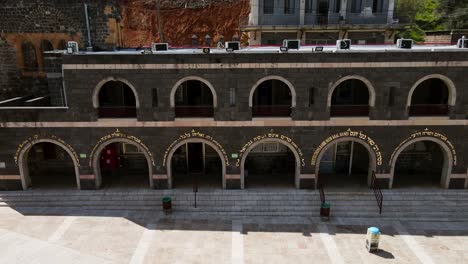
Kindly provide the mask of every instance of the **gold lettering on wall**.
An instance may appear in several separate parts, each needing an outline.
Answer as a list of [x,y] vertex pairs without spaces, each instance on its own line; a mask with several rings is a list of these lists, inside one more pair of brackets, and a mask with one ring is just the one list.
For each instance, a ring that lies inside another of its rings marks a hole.
[[80,162],[78,154],[75,151],[70,145],[60,138],[54,135],[37,135],[37,134],[30,137],[28,138],[18,145],[14,158],[16,165],[18,165],[19,155],[22,151],[27,146],[31,147],[37,143],[51,141],[52,145],[54,141],[55,142],[58,142],[68,149],[67,150],[71,153],[72,153],[72,157],[78,166],[79,167],[80,166]]
[[149,156],[150,159],[153,166],[155,166],[155,162],[152,154],[148,147],[138,138],[136,137],[119,131],[119,129],[116,129],[116,131],[110,134],[104,136],[100,138],[96,145],[92,148],[91,153],[89,159],[89,166],[92,167],[93,156],[95,155],[99,155],[101,153],[95,153],[97,148],[102,144],[107,141],[109,140],[118,138],[125,139],[129,140],[133,142],[139,147],[143,149]]
[[255,143],[261,140],[268,139],[275,139],[275,141],[283,141],[286,146],[291,146],[299,156],[300,162],[302,167],[304,167],[305,163],[301,149],[298,146],[290,137],[283,135],[275,133],[267,133],[255,137],[250,140],[243,146],[239,152],[238,158],[236,164],[237,167],[239,167],[243,156],[249,147]]
[[322,142],[319,145],[313,154],[311,162],[312,166],[315,166],[318,157],[321,152],[327,145],[340,138],[355,138],[359,139],[367,144],[372,150],[375,154],[376,160],[378,166],[382,165],[382,157],[380,149],[377,143],[371,138],[367,135],[360,131],[353,131],[349,128],[347,131],[341,132],[334,134],[327,138]]
[[448,147],[449,148],[452,155],[453,161],[453,163],[454,167],[457,163],[457,156],[456,151],[454,146],[448,138],[444,135],[440,133],[431,131],[430,132],[427,128],[423,131],[416,132],[412,134],[407,138],[400,143],[395,149],[391,155],[389,162],[390,166],[392,162],[395,157],[396,153],[403,145],[407,143],[407,142],[420,137],[430,137],[438,139],[444,142]]
[[166,150],[163,157],[162,166],[165,167],[166,165],[167,157],[169,153],[173,148],[174,146],[183,141],[192,138],[205,140],[213,144],[220,150],[222,154],[222,158],[224,159],[226,166],[229,166],[229,161],[226,152],[220,143],[211,136],[201,132],[192,129],[190,132],[187,132],[183,134],[179,135],[179,137],[170,144]]

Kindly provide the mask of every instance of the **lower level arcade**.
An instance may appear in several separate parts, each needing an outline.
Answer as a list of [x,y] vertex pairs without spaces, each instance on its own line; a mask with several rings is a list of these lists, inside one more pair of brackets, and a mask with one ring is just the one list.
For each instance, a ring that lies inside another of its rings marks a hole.
[[[286,132],[269,132],[252,137],[248,135],[218,137],[192,129],[174,136],[166,134],[155,140],[150,136],[139,138],[127,132],[116,131],[100,138],[95,145],[90,145],[85,141],[76,142],[74,136],[67,139],[50,134],[36,135],[18,143],[17,152],[0,154],[6,166],[0,170],[0,187],[4,189],[111,189],[116,188],[193,189],[237,189],[288,188],[313,189],[319,186],[329,189],[365,189],[370,187],[374,177],[381,188],[405,189],[418,188],[467,188],[467,173],[464,167],[462,146],[442,133],[412,130],[407,136],[397,139],[380,139],[376,133],[370,136],[361,131],[348,129],[344,132],[332,133],[328,138],[320,137],[322,142],[312,142],[319,137],[298,133],[293,136],[286,136]],[[235,129],[222,128],[232,133]],[[224,131],[217,131],[218,136]],[[12,142],[3,141],[7,145]]]

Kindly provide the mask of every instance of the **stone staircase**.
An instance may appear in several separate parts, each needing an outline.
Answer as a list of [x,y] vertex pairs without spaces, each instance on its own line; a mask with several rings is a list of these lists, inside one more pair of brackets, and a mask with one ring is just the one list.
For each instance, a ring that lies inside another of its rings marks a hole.
[[[68,190],[51,191],[37,190],[0,192],[0,207],[11,207],[18,211],[39,208],[46,212],[48,208],[55,213],[66,212],[131,211],[154,212],[161,212],[161,201],[163,196],[170,196],[173,201],[173,211],[179,213],[188,213],[189,215],[239,217],[259,216],[270,217],[319,217],[320,198],[318,192],[314,190],[275,189],[265,190],[218,190],[200,191],[197,196],[197,208],[194,208],[194,196],[192,190],[151,190],[147,189],[119,190],[107,190],[86,191]],[[350,218],[376,218],[388,220],[401,220],[408,219],[435,221],[468,221],[468,190],[434,190],[426,191],[422,189],[409,191],[384,190],[383,214],[379,215],[376,201],[372,191],[349,192],[339,191],[326,191],[326,199],[331,205],[331,211],[332,217]]]

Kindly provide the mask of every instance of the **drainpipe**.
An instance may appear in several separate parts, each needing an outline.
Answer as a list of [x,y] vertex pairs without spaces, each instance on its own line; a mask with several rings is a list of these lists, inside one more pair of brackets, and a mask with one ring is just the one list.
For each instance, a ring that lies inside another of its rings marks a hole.
[[84,3],[84,7],[85,13],[86,24],[88,39],[88,45],[87,49],[88,51],[92,51],[93,48],[92,47],[91,36],[90,31],[89,20],[88,11],[88,7],[86,3]]

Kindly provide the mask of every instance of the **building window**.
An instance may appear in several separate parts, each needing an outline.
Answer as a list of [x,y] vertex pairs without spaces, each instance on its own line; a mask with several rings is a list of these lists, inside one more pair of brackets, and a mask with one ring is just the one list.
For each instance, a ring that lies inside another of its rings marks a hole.
[[294,14],[295,12],[295,1],[293,0],[284,0],[284,14]]
[[313,12],[313,0],[306,0],[305,5],[305,13],[309,14]]
[[236,102],[236,93],[235,88],[231,87],[230,90],[230,106],[235,106]]
[[314,87],[310,87],[309,90],[309,106],[312,106],[314,103],[314,89],[315,91]]
[[274,0],[264,0],[263,13],[266,14],[273,14],[274,12]]
[[154,107],[158,107],[158,96],[157,89],[152,89],[152,106]]
[[25,72],[26,71],[37,71],[38,67],[38,65],[35,48],[33,44],[29,42],[24,42],[22,45],[23,64]]
[[359,13],[361,12],[362,0],[353,0],[351,4],[351,13]]
[[395,100],[395,87],[390,87],[389,93],[389,97],[388,106],[394,106]]

